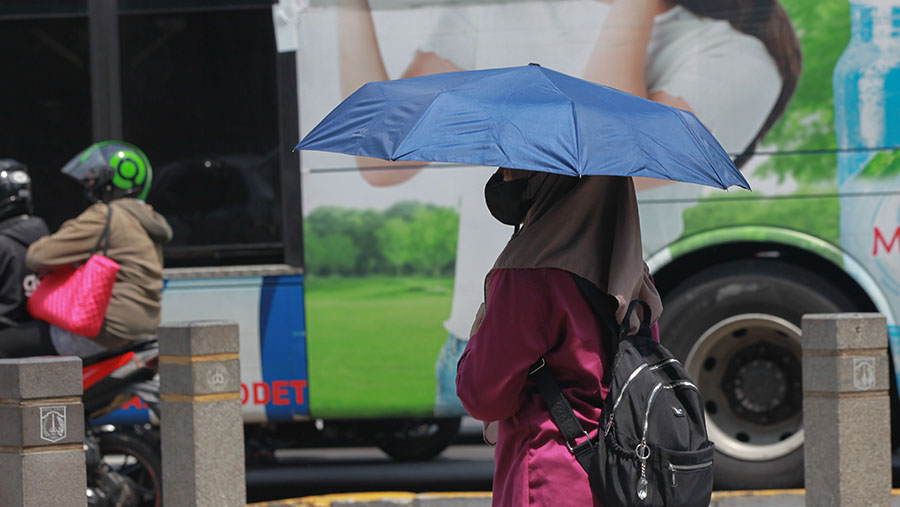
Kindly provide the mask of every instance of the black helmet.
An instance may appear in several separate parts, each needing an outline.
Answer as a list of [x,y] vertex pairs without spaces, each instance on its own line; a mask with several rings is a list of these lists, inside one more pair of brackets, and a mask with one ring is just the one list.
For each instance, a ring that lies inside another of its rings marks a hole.
[[27,167],[13,159],[0,159],[0,219],[5,219],[12,216],[33,213],[33,207],[31,189],[31,179],[27,171]]
[[63,167],[62,172],[76,180],[84,186],[90,198],[94,201],[108,202],[123,197],[129,197],[144,200],[151,188],[152,172],[150,162],[142,150],[131,144],[119,141],[106,141],[91,145],[73,158]]

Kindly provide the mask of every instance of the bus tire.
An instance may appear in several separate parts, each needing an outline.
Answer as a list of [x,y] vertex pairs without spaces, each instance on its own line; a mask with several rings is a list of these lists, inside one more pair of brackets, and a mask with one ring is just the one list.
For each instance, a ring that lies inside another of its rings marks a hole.
[[378,438],[378,447],[393,459],[400,461],[419,461],[430,460],[444,451],[457,437],[462,418],[433,418],[404,420],[395,425],[391,430],[386,432]]
[[717,265],[688,278],[667,295],[659,324],[662,343],[680,360],[703,393],[710,439],[716,444],[715,483],[717,489],[750,489],[799,487],[803,481],[802,387],[800,373],[801,355],[800,328],[802,315],[809,313],[829,313],[855,310],[855,305],[832,284],[814,272],[778,260],[755,259],[730,262]]

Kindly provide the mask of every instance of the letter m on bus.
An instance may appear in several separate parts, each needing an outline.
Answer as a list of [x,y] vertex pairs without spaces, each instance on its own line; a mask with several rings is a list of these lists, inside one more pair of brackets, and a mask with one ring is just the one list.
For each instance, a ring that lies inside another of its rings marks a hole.
[[878,227],[874,227],[874,233],[873,256],[878,254],[879,248],[879,241],[887,254],[890,253],[896,243],[900,247],[900,226],[898,226],[895,231],[889,243],[885,241],[885,239]]

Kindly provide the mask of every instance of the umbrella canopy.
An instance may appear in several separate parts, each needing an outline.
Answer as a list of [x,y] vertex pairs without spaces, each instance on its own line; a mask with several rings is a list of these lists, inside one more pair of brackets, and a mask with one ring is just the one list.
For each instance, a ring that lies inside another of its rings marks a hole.
[[717,140],[693,114],[532,64],[527,66],[436,74],[420,77],[368,83],[340,103],[294,149],[326,151],[391,160],[462,163],[541,171],[575,176],[588,175],[642,176],[728,188],[733,185],[751,188]]

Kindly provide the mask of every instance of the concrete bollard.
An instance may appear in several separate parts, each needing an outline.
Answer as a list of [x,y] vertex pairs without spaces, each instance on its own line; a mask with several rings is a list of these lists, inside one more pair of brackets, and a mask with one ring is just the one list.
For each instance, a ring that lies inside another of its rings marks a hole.
[[7,507],[41,506],[46,507],[62,507],[83,506],[87,504],[84,441],[84,412],[82,402],[82,362],[77,357],[36,357],[32,358],[0,360],[0,505]]
[[163,504],[169,507],[194,506],[227,507],[246,506],[246,495],[243,426],[240,396],[239,334],[237,323],[220,321],[201,321],[165,324],[158,329],[160,355],[159,368],[161,387],[161,442],[163,477]]
[[807,506],[824,507],[891,506],[891,464],[889,374],[886,321],[884,315],[871,313],[805,315],[802,320],[803,346],[802,362],[804,445],[804,469]]

